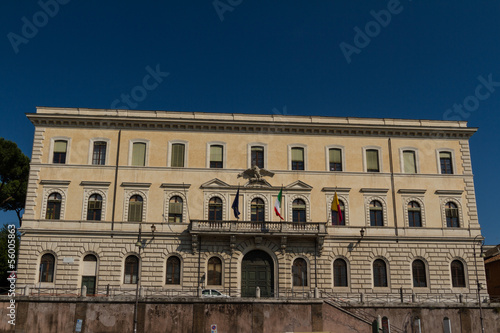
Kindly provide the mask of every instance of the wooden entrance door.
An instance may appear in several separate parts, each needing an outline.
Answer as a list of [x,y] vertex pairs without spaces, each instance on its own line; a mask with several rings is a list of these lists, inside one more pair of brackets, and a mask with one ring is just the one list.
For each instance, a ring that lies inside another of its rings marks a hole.
[[242,289],[242,297],[255,297],[256,293],[256,286],[260,288],[261,297],[274,297],[274,275],[273,262],[270,256],[266,253],[259,250],[248,252],[243,259],[242,266],[242,279],[241,283]]

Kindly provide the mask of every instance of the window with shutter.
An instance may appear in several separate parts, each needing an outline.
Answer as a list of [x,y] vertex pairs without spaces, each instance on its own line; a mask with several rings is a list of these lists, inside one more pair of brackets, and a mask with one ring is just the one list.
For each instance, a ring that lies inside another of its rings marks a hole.
[[292,170],[304,170],[304,148],[299,147],[295,147],[291,149],[292,160],[291,158],[292,167]]
[[184,167],[185,146],[184,144],[172,144],[172,146],[171,167]]
[[223,168],[223,146],[221,145],[214,145],[210,146],[210,168]]
[[57,140],[54,142],[53,163],[61,164],[65,164],[66,163],[67,145],[67,141],[63,140]]
[[416,167],[415,152],[413,151],[403,151],[403,157],[404,173],[417,173]]
[[132,161],[132,166],[145,166],[146,147],[146,143],[138,142],[134,143],[133,142]]
[[329,150],[329,163],[330,171],[342,171],[342,153],[341,149],[333,148]]
[[131,222],[142,222],[143,206],[143,201],[142,197],[138,195],[135,195],[130,198],[129,203],[128,221]]
[[366,156],[367,172],[380,172],[379,161],[379,155],[378,150],[371,149],[367,149],[369,150],[366,150]]

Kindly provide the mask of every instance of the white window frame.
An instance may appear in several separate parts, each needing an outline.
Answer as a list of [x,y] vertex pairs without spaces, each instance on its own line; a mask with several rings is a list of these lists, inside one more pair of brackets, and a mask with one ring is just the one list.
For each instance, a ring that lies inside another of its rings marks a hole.
[[[345,170],[345,147],[341,145],[329,145],[325,146],[325,156],[326,166],[326,170],[330,172],[344,172]],[[330,170],[329,151],[331,149],[339,149],[341,150],[342,166],[342,171],[332,171]]]
[[[206,147],[206,168],[210,168],[210,149],[212,145],[219,145],[223,147],[223,154],[222,169],[226,169],[227,167],[227,146],[226,142],[218,141],[210,141],[212,142],[207,142]],[[212,169],[216,169],[218,168],[214,168]]]
[[[441,212],[442,218],[442,224],[444,229],[452,230],[455,229],[465,229],[469,228],[469,224],[468,223],[466,224],[463,216],[463,212],[461,200],[459,197],[442,197],[440,201]],[[446,210],[445,205],[450,202],[451,202],[457,205],[458,212],[459,216],[459,226],[458,228],[454,227],[448,227],[447,225],[446,214]]]
[[[109,158],[110,144],[111,140],[107,138],[91,138],[89,142],[89,148],[88,163],[89,165],[93,165],[95,164],[92,164],[93,158],[94,143],[97,142],[101,141],[106,142],[106,149],[105,164],[103,165],[109,165]],[[104,166],[102,165],[95,165],[96,166]]]
[[172,167],[171,163],[172,157],[172,145],[175,144],[183,144],[185,149],[184,154],[184,166],[182,167],[174,167],[177,168],[187,168],[188,166],[188,152],[189,142],[185,140],[172,140],[168,142],[167,157],[167,165],[168,167]]
[[343,217],[345,225],[332,225],[331,206],[333,202],[334,197],[334,193],[332,194],[327,194],[326,196],[327,208],[326,206],[327,216],[327,226],[332,227],[340,227],[340,228],[344,227],[349,226],[349,193],[339,192],[337,192],[338,199],[344,203],[344,215]]
[[133,147],[134,143],[145,143],[146,145],[145,158],[145,162],[144,167],[147,167],[149,164],[149,159],[150,141],[146,139],[131,139],[129,142],[129,149],[128,164],[129,166],[138,167],[143,167],[141,166],[133,166],[132,163],[133,151]]
[[247,146],[247,167],[250,168],[252,167],[251,160],[251,148],[254,147],[262,147],[264,151],[263,150],[264,160],[264,169],[268,169],[268,146],[266,143],[258,142],[252,142],[254,143],[249,143]]
[[[180,224],[184,224],[189,223],[187,216],[187,199],[184,193],[176,191],[166,190],[165,191],[165,196],[164,217],[164,223],[170,223],[169,220],[169,212],[170,202],[171,198],[176,196],[180,197],[183,201],[182,214],[182,221],[184,221]],[[171,223],[177,225],[180,223]]]
[[[82,210],[82,221],[91,222],[102,222],[106,221],[105,219],[106,211],[107,195],[108,189],[97,188],[87,187],[89,188],[84,188],[84,198]],[[101,221],[87,220],[88,204],[89,199],[93,194],[97,194],[101,195],[102,199],[101,216]]]
[[43,191],[43,201],[42,205],[41,216],[40,215],[41,220],[45,220],[46,218],[46,214],[48,202],[48,197],[53,193],[57,193],[61,195],[61,201],[60,216],[59,220],[64,220],[66,202],[67,198],[67,195],[68,187],[60,187],[44,186]]
[[447,152],[451,153],[451,160],[453,171],[451,175],[455,175],[459,173],[457,173],[456,162],[455,153],[453,149],[449,148],[438,148],[440,149],[436,149],[436,158],[438,174],[441,175],[445,176],[449,176],[451,174],[442,174],[441,172],[440,153],[441,152]]
[[[49,157],[48,164],[53,164],[60,165],[69,164],[70,158],[70,154],[71,148],[70,150],[71,144],[71,138],[69,137],[62,136],[58,136],[56,137],[52,137],[51,139],[49,153]],[[67,142],[66,155],[65,163],[64,164],[58,163],[54,163],[53,160],[54,149],[55,141],[65,141]]]
[[[147,212],[148,194],[149,190],[140,189],[142,190],[134,189],[129,189],[125,190],[125,198],[123,214],[123,222],[136,223],[145,223],[147,220]],[[143,201],[142,221],[140,222],[129,222],[128,219],[130,198],[135,195],[139,195],[142,197]]]
[[[408,228],[417,228],[417,229],[424,228],[426,227],[425,208],[424,201],[424,197],[407,196],[403,196],[405,197],[402,197],[403,201],[403,209],[405,222],[405,226]],[[413,201],[417,202],[420,206],[421,220],[422,227],[410,227],[409,224],[408,204]]]
[[414,152],[415,160],[415,165],[416,173],[413,174],[419,174],[420,172],[419,159],[419,152],[417,148],[411,147],[401,147],[403,148],[399,148],[400,158],[400,167],[401,173],[410,175],[414,173],[405,173],[404,170],[404,151],[412,151]]
[[367,164],[366,151],[369,150],[377,150],[378,152],[379,171],[377,172],[369,172],[374,174],[379,173],[383,173],[383,169],[382,152],[382,148],[379,146],[364,146],[363,148],[362,146],[363,162],[363,171],[368,173],[367,168]]
[[[296,172],[308,171],[308,160],[307,155],[308,157],[307,145],[299,143],[295,143],[293,144],[289,144],[288,147],[288,154],[287,158],[288,162],[288,170]],[[304,154],[304,170],[292,170],[292,148],[303,148]]]
[[[366,227],[377,228],[383,228],[388,226],[387,205],[387,196],[373,195],[367,195],[364,197],[365,203],[365,209]],[[371,226],[370,215],[370,203],[375,200],[378,201],[382,204],[383,222],[383,226]]]

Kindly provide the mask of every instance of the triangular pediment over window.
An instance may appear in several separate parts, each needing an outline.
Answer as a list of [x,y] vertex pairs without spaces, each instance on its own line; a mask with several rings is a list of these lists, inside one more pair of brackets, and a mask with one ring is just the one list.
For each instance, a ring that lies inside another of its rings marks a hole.
[[312,190],[313,187],[303,182],[303,181],[298,180],[294,182],[286,186],[285,185],[285,189],[295,189],[308,190]]
[[230,185],[216,178],[202,184],[201,187],[202,188],[210,188],[231,187]]

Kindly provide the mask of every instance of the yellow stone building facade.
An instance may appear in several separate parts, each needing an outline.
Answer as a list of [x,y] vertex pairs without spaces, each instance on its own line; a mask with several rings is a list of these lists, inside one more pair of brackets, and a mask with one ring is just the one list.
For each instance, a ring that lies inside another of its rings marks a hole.
[[[473,299],[477,292],[474,251],[481,236],[477,213],[468,139],[477,131],[461,121],[446,121],[237,114],[38,107],[36,113],[27,115],[35,127],[27,202],[21,230],[22,236],[19,258],[18,287],[42,288],[77,293],[84,284],[89,294],[135,291],[138,278],[145,294],[196,296],[201,288],[216,289],[233,297],[254,297],[258,286],[263,298],[317,294],[369,299],[412,296],[417,300],[438,297],[458,300],[458,295]],[[275,213],[275,204],[281,190],[281,219]],[[341,214],[331,208],[336,193],[338,197]],[[233,206],[238,192],[239,219],[235,218]],[[479,281],[485,281],[483,266],[477,266]]]

